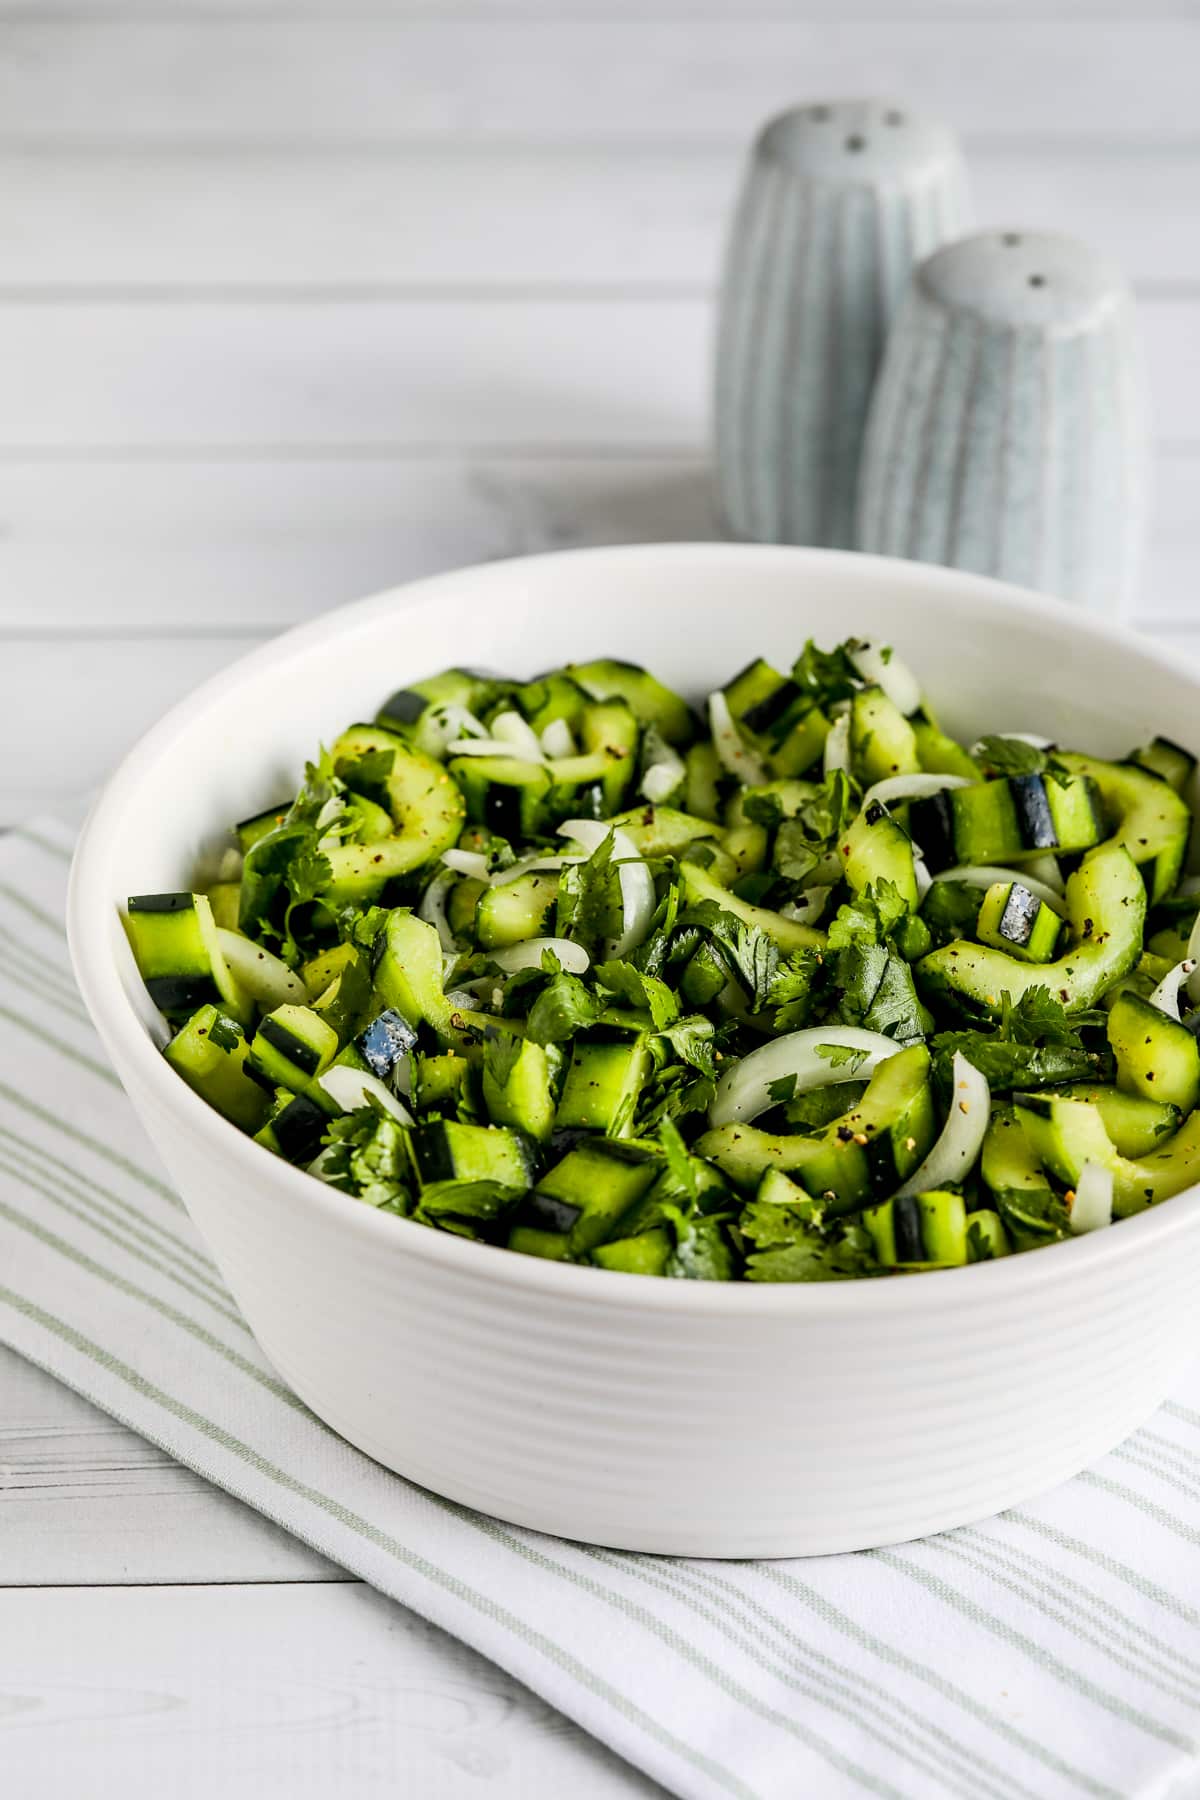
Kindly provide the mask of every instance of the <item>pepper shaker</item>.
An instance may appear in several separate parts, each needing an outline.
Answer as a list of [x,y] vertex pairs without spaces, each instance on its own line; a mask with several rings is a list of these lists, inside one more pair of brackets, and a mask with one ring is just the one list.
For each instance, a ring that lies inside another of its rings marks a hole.
[[871,406],[859,483],[859,547],[970,570],[1053,592],[1110,615],[1124,611],[1134,585],[1144,524],[1147,452],[1142,370],[1129,289],[1118,269],[1091,247],[1063,235],[1013,230],[981,233],[939,250],[920,267],[891,333]]
[[966,173],[954,135],[943,125],[883,100],[853,100],[801,106],[769,121],[755,142],[733,223],[723,275],[717,354],[715,426],[720,499],[731,533],[753,539],[850,547],[854,541],[855,486],[867,408],[888,325],[918,262],[968,224]]

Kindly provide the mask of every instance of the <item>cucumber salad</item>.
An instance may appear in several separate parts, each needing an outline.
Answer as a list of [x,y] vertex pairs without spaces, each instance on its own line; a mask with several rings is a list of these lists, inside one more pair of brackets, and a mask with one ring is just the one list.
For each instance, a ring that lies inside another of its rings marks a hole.
[[199,892],[131,896],[124,921],[141,976],[172,1031],[165,1058],[195,1091],[258,1144],[377,1211],[530,1255],[662,1278],[781,1282],[879,1277],[991,1259],[1111,1225],[1200,1181],[1200,880],[1184,878],[1194,757],[1161,738],[1113,762],[1024,733],[994,731],[966,744],[944,733],[913,674],[889,647],[852,639],[828,652],[807,643],[788,675],[756,659],[695,709],[643,668],[615,659],[573,664],[525,682],[453,668],[392,695],[371,724],[353,724],[307,767],[297,795],[238,825],[217,880]]

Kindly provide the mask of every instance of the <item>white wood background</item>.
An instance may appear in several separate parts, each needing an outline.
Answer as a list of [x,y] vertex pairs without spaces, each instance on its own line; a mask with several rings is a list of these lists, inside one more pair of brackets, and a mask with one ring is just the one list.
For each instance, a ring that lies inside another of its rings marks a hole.
[[[190,685],[272,631],[377,587],[460,562],[576,543],[713,535],[704,448],[714,272],[742,145],[761,117],[794,99],[883,91],[946,114],[965,136],[982,222],[1074,228],[1121,258],[1139,290],[1156,414],[1157,505],[1139,622],[1189,654],[1200,650],[1200,125],[1200,7],[1195,0],[37,0],[0,0],[0,822],[78,799],[144,725]],[[640,1795],[651,1789],[491,1668],[355,1584],[14,1359],[0,1354],[0,1793],[26,1795],[412,1796]]]

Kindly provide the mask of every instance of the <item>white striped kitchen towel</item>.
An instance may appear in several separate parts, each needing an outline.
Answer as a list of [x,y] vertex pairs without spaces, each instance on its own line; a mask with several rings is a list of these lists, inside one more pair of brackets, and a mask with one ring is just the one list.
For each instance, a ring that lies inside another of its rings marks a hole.
[[61,919],[72,834],[47,823],[0,841],[0,1340],[378,1589],[470,1643],[675,1793],[695,1800],[953,1796],[960,1800],[1147,1800],[1200,1793],[1200,1373],[1136,1436],[1054,1495],[983,1525],[894,1549],[810,1561],[728,1564],[617,1554],[548,1539],[467,1512],[393,1477],[326,1431],[282,1386],[265,1362],[154,1159],[84,1014],[69,971]]

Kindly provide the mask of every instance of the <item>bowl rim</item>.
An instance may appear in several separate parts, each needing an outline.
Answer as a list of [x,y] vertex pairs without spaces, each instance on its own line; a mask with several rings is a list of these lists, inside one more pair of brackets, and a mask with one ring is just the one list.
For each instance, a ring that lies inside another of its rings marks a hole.
[[1035,591],[963,571],[887,557],[809,547],[689,541],[579,548],[474,564],[404,583],[335,608],[271,638],[200,684],[159,718],[128,750],[89,810],[72,858],[67,895],[67,936],[73,968],[90,1015],[124,1080],[125,1068],[194,1141],[238,1165],[250,1189],[272,1181],[289,1199],[366,1244],[387,1245],[465,1279],[587,1306],[718,1316],[780,1318],[855,1315],[861,1308],[886,1315],[966,1308],[1007,1283],[1013,1294],[1098,1270],[1149,1238],[1166,1238],[1200,1221],[1200,1184],[1121,1222],[1119,1234],[1103,1230],[1004,1258],[937,1271],[934,1292],[922,1281],[840,1281],[819,1283],[673,1282],[524,1256],[378,1212],[266,1151],[210,1107],[171,1070],[134,1010],[103,940],[107,927],[106,836],[137,786],[143,764],[169,754],[174,739],[232,686],[251,686],[268,670],[275,677],[290,656],[372,624],[380,614],[431,603],[442,594],[517,579],[524,568],[570,571],[583,560],[609,562],[617,573],[632,564],[678,568],[694,562],[745,568],[784,564],[800,573],[854,567],[910,593],[934,588],[1001,607],[1028,619],[1069,624],[1177,677],[1180,669],[1168,652],[1125,626]]

